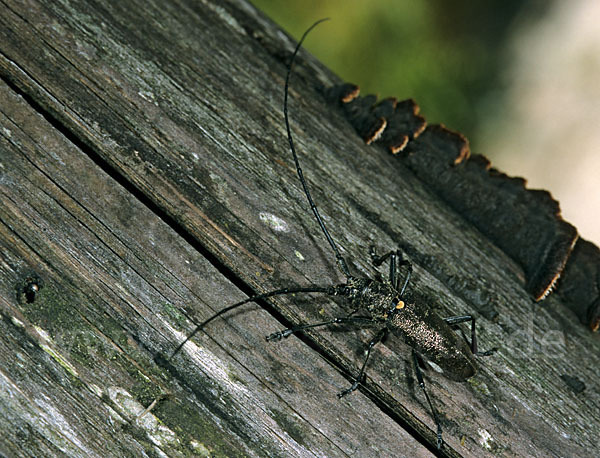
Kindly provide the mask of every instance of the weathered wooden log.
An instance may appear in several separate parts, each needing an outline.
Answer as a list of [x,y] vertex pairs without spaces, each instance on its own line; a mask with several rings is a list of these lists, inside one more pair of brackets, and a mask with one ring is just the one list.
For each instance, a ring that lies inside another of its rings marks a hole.
[[[285,69],[294,41],[245,2],[34,2],[5,1],[0,7],[0,311],[0,451],[9,456],[140,456],[149,454],[231,456],[425,456],[435,453],[434,424],[411,369],[409,348],[392,338],[375,348],[366,383],[358,392],[338,402],[336,395],[357,372],[371,328],[319,330],[278,343],[265,343],[264,336],[291,323],[309,322],[340,314],[340,305],[318,295],[285,297],[252,306],[217,321],[187,344],[168,370],[154,362],[158,355],[168,355],[200,320],[247,295],[290,285],[330,284],[343,280],[307,206],[288,151],[281,109]],[[441,416],[447,456],[586,455],[597,447],[600,428],[597,387],[600,345],[552,295],[542,306],[533,304],[523,288],[522,269],[446,205],[408,170],[393,164],[394,158],[373,154],[318,91],[340,81],[305,52],[300,53],[289,94],[292,125],[307,181],[332,233],[356,274],[375,275],[366,248],[403,248],[415,268],[409,295],[431,305],[442,316],[471,313],[477,316],[481,348],[501,347],[497,355],[480,361],[480,372],[466,383],[451,382],[434,370],[426,371],[426,384]]]

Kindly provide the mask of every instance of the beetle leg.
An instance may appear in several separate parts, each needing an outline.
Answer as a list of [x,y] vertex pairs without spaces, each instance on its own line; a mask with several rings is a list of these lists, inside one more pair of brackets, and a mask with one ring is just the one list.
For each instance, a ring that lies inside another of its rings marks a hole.
[[311,324],[300,325],[278,331],[266,336],[266,341],[271,341],[280,340],[288,337],[293,334],[307,329],[335,324],[352,323],[372,323],[375,321],[370,317],[354,317],[348,316],[346,317],[337,317],[330,320]]
[[340,398],[356,390],[365,377],[365,369],[370,356],[372,350],[374,346],[378,343],[382,341],[389,332],[389,327],[384,327],[375,335],[369,343],[367,347],[366,356],[364,360],[358,375],[354,380],[351,387],[341,392],[337,395],[339,399]]
[[[380,266],[385,260],[390,259],[389,280],[396,290],[400,289],[400,296],[403,295],[411,277],[412,271],[412,266],[410,262],[402,258],[402,250],[397,250],[391,251],[381,256],[377,255],[375,247],[371,245],[369,252],[373,265],[376,267]],[[408,271],[401,289],[399,288],[400,282],[400,277],[397,269],[402,266],[408,266]]]
[[476,333],[476,320],[473,316],[469,315],[465,315],[461,316],[456,316],[445,318],[444,319],[445,322],[452,326],[454,326],[461,323],[471,321],[471,340],[470,347],[473,354],[479,356],[489,356],[493,354],[498,349],[496,348],[483,352],[479,352],[478,349]]
[[441,426],[437,412],[433,406],[427,391],[426,391],[423,377],[422,372],[419,366],[416,350],[412,349],[413,362],[418,383],[423,392],[425,396],[431,411],[437,430],[437,448],[441,449],[443,443],[442,434],[442,430]]

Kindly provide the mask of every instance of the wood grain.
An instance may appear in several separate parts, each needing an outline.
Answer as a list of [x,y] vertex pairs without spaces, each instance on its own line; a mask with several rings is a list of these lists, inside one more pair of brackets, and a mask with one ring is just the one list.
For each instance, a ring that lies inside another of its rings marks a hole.
[[[0,285],[3,318],[0,359],[2,366],[1,447],[9,455],[140,455],[144,454],[234,456],[427,456],[432,452],[420,442],[434,443],[433,423],[408,361],[409,348],[391,339],[376,349],[365,388],[340,402],[334,394],[347,387],[373,330],[327,330],[267,345],[263,336],[292,322],[313,321],[342,313],[343,306],[316,295],[289,297],[250,307],[215,323],[186,347],[169,372],[153,359],[174,349],[199,320],[249,294],[291,285],[328,284],[344,281],[306,205],[286,144],[281,108],[285,63],[295,43],[245,2],[121,2],[109,5],[66,1],[53,4],[4,1],[0,17],[1,132]],[[321,96],[318,89],[340,81],[303,51],[292,80],[290,111],[303,169],[325,220],[356,274],[373,275],[366,249],[373,243],[381,249],[402,247],[416,267],[410,295],[430,304],[440,315],[477,314],[482,348],[502,347],[496,356],[481,361],[481,371],[467,383],[450,382],[432,369],[425,380],[441,416],[447,446],[441,453],[451,456],[585,455],[596,446],[600,429],[597,388],[599,344],[551,297],[542,307],[529,301],[519,267],[447,207],[402,166],[369,150]],[[18,288],[34,272],[45,282],[33,303],[24,302]],[[581,379],[588,388],[576,396],[559,376],[565,374]],[[156,398],[162,398],[150,413],[136,421],[134,417]]]

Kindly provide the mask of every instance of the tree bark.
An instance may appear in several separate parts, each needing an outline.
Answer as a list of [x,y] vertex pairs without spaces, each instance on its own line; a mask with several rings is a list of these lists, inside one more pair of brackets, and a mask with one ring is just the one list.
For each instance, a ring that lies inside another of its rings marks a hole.
[[[0,193],[0,301],[3,319],[0,323],[0,449],[7,455],[136,456],[140,455],[281,456],[427,456],[435,452],[434,423],[410,365],[410,348],[394,337],[374,348],[364,387],[339,401],[335,394],[348,387],[362,362],[364,347],[377,329],[319,329],[276,343],[266,343],[264,336],[294,323],[315,322],[349,312],[343,303],[316,294],[287,296],[243,308],[212,323],[166,365],[156,364],[157,356],[168,356],[196,324],[220,309],[253,294],[289,286],[330,285],[345,281],[308,207],[287,144],[281,108],[286,65],[295,42],[245,2],[129,1],[117,2],[0,2]],[[534,305],[523,287],[522,269],[456,214],[399,162],[364,145],[342,115],[324,100],[321,89],[339,83],[338,78],[302,50],[290,84],[290,114],[301,165],[324,220],[355,275],[376,276],[367,254],[370,244],[382,251],[402,247],[415,269],[408,294],[443,316],[475,314],[481,348],[501,347],[495,356],[480,359],[479,373],[464,384],[450,381],[432,369],[425,372],[426,386],[441,417],[446,443],[440,454],[450,456],[585,456],[598,447],[600,416],[597,382],[600,344],[555,297]],[[588,387],[582,392],[566,381],[576,379]]]

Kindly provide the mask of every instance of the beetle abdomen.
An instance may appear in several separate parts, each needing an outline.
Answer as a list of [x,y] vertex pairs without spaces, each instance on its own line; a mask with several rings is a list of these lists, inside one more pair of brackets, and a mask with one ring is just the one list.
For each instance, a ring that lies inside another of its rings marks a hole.
[[388,325],[393,333],[402,337],[405,342],[419,353],[442,368],[446,377],[453,380],[462,381],[474,375],[477,369],[476,363],[470,348],[466,341],[460,336],[443,320],[427,307],[418,307],[414,304],[406,303],[404,307],[393,314],[388,321]]

